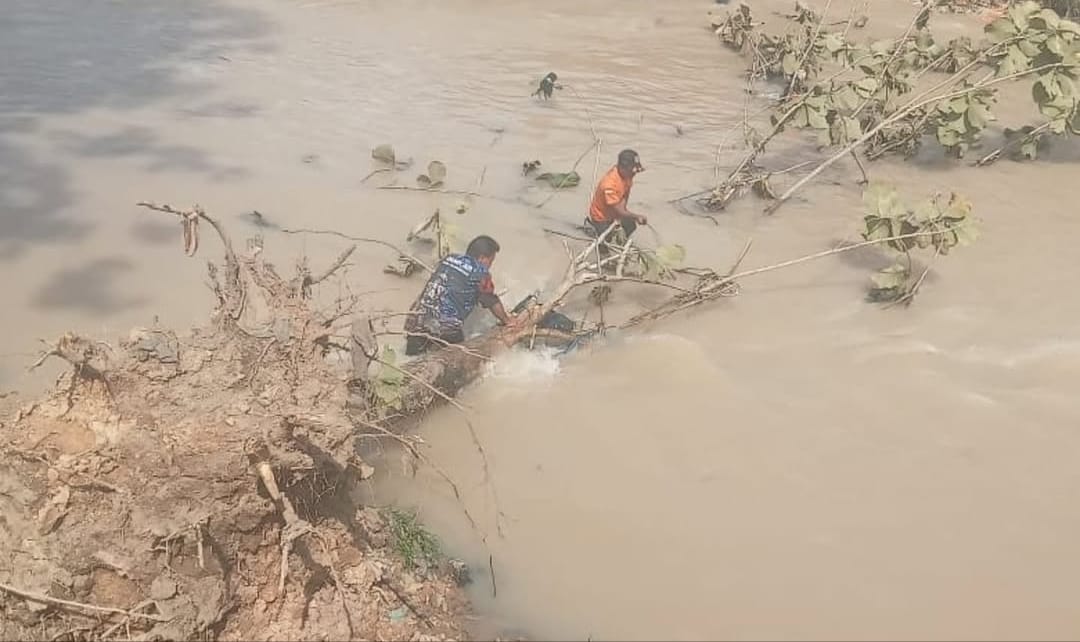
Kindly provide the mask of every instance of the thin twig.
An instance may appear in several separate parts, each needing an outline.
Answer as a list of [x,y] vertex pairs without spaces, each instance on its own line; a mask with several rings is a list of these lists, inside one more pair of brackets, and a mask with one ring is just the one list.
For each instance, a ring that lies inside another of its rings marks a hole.
[[1049,121],[1033,129],[1028,133],[1018,136],[1001,147],[993,151],[975,162],[975,165],[980,167],[994,163],[1007,151],[1023,145],[1027,142],[1037,140],[1037,135],[1048,129],[1053,125],[1053,121]]
[[277,338],[275,337],[269,340],[254,363],[248,379],[248,386],[252,386],[261,366],[263,360],[272,346],[277,342]]
[[364,183],[372,177],[377,174],[392,171],[392,168],[379,168],[372,171],[363,178],[360,182],[362,184]]
[[748,239],[742,251],[727,273],[725,274],[725,278],[730,279],[748,254],[753,244],[753,238]]
[[356,245],[352,245],[340,254],[330,266],[320,276],[311,278],[306,285],[317,285],[331,276],[344,265],[347,260],[356,249]]
[[466,409],[462,404],[419,376],[404,369],[394,364],[390,363],[375,356],[373,360],[378,363],[393,370],[418,383],[445,401],[465,413]]
[[934,255],[928,263],[923,271],[916,281],[906,294],[892,303],[889,307],[902,304],[907,305],[911,303],[918,292],[921,286],[931,270],[935,261],[941,255],[940,247],[936,247]]
[[331,235],[357,242],[361,242],[381,245],[395,251],[400,255],[414,262],[429,272],[433,271],[432,267],[423,261],[406,252],[394,244],[378,239],[352,236],[335,230],[307,229],[308,228],[288,229],[282,228],[281,232],[289,234],[310,234]]
[[770,265],[741,272],[729,276],[724,280],[733,281],[750,276],[767,272],[850,251],[866,247],[890,243],[896,241],[939,234],[941,231],[923,231],[900,235],[879,239],[873,239],[839,247]]
[[376,189],[385,190],[410,191],[420,192],[437,193],[481,197],[485,197],[485,195],[474,191],[456,190],[437,188],[430,188],[396,185],[382,185]]
[[[385,330],[376,332],[377,335],[400,336],[418,336],[438,344],[446,348],[458,350],[470,356],[487,361],[494,361],[493,357],[470,349],[461,344],[452,343],[440,337],[427,333],[415,331],[396,331]],[[383,317],[374,317],[377,319]],[[408,313],[399,313],[402,314],[410,314]]]
[[123,615],[129,618],[138,618],[161,622],[166,622],[170,620],[158,615],[144,614],[117,608],[100,606],[50,597],[42,594],[24,590],[0,582],[0,590],[5,592],[31,601],[56,605],[78,610],[93,612],[111,613]]

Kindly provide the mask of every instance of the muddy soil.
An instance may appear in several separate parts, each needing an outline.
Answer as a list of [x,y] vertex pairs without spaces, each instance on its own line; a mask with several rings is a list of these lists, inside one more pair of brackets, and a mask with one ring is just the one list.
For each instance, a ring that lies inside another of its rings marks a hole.
[[52,392],[35,401],[5,397],[0,429],[0,551],[0,637],[7,639],[457,639],[464,636],[465,601],[447,563],[411,567],[396,553],[386,520],[378,511],[354,502],[355,486],[374,472],[358,455],[362,439],[345,413],[348,371],[318,344],[338,312],[324,313],[306,298],[310,279],[283,280],[254,252],[210,271],[220,301],[210,324],[181,335],[162,328],[137,328],[116,347],[66,334],[43,357],[69,363]]

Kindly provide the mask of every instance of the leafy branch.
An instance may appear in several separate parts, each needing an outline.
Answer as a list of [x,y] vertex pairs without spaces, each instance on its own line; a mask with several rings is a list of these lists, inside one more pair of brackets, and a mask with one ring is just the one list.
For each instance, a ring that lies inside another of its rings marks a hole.
[[[800,4],[788,19],[793,25],[788,32],[777,35],[763,31],[745,3],[712,25],[723,43],[750,57],[749,77],[783,82],[786,89],[773,106],[772,129],[763,135],[744,122],[750,149],[741,162],[698,203],[710,210],[723,209],[773,140],[789,127],[816,132],[821,146],[840,148],[775,200],[769,211],[775,210],[796,191],[842,157],[852,156],[862,169],[859,153],[872,160],[894,153],[913,155],[928,137],[936,141],[950,157],[960,158],[980,143],[983,132],[995,120],[996,84],[1021,79],[1030,79],[1032,100],[1045,122],[1024,128],[1022,142],[1008,141],[1007,147],[1021,147],[1021,158],[1035,158],[1045,135],[1080,134],[1080,105],[1077,79],[1080,74],[1080,25],[1031,0],[1016,3],[986,27],[986,41],[976,45],[962,36],[941,45],[930,30],[930,6],[921,7],[900,37],[859,44],[850,39],[852,20],[841,30],[833,29],[820,16]],[[925,74],[945,72],[946,76],[918,93],[914,89]],[[1004,150],[986,156],[978,164],[995,161]]]

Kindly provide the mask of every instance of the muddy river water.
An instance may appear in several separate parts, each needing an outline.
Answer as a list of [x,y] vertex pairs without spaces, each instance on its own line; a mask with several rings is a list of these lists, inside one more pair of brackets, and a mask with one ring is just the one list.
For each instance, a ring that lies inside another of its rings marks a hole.
[[[1074,395],[1080,376],[1080,263],[1070,240],[1080,236],[1075,187],[1080,150],[1063,144],[1038,164],[1003,163],[979,170],[927,154],[916,163],[873,165],[871,171],[916,197],[951,188],[971,197],[983,227],[980,242],[943,259],[912,308],[885,310],[862,302],[868,271],[887,260],[875,252],[836,257],[745,281],[741,296],[609,338],[558,361],[543,354],[509,354],[462,397],[491,462],[487,484],[460,412],[437,410],[420,429],[433,457],[458,481],[488,541],[482,543],[443,484],[422,469],[413,477],[387,464],[371,486],[372,497],[414,505],[448,550],[472,563],[479,632],[519,632],[535,638],[1076,638],[1080,633],[1080,413]],[[504,246],[494,273],[508,300],[553,283],[566,255],[544,227],[570,231],[583,215],[588,185],[552,198],[519,176],[522,161],[540,158],[550,170],[567,169],[591,142],[588,113],[603,141],[602,170],[622,147],[634,146],[648,169],[635,186],[633,207],[650,214],[662,241],[683,243],[693,264],[726,267],[752,237],[748,268],[824,249],[857,234],[860,192],[848,167],[828,174],[774,217],[762,216],[759,201],[743,200],[712,222],[678,213],[667,200],[709,186],[716,164],[734,166],[740,150],[729,134],[744,108],[739,61],[704,28],[711,2],[612,1],[227,0],[5,0],[0,19],[0,262],[6,288],[0,323],[0,388],[35,391],[57,370],[25,374],[37,341],[71,329],[113,340],[133,325],[197,323],[211,304],[203,258],[185,259],[174,221],[133,207],[140,200],[203,205],[240,235],[264,233],[267,251],[285,268],[301,253],[328,261],[345,241],[256,229],[244,214],[254,209],[283,227],[327,228],[395,241],[434,207],[452,212],[460,197],[375,189],[386,176],[364,182],[373,145],[390,143],[421,167],[434,158],[447,162],[449,188],[482,192],[456,222],[463,236],[490,233]],[[381,274],[385,249],[361,245],[349,284],[373,306],[402,310],[421,284]],[[870,29],[895,32],[911,17],[907,0],[874,0]],[[528,98],[537,79],[551,69],[570,87],[546,103]],[[630,286],[616,290],[616,305],[639,308],[662,295]],[[769,161],[783,167],[806,156],[797,144]],[[975,25],[972,19],[941,16],[941,29],[958,31]],[[1002,124],[1021,125],[1029,112],[1005,105]],[[754,1],[761,16],[788,5]],[[591,154],[578,169],[589,183],[594,169]],[[498,596],[491,595],[488,555],[496,571]],[[213,257],[215,241],[206,237],[200,257]]]

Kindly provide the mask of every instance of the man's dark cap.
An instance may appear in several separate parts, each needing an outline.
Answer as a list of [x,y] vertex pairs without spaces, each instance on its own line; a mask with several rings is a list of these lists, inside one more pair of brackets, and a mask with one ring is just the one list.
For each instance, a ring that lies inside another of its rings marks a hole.
[[618,166],[627,169],[635,169],[641,166],[640,158],[637,152],[632,149],[623,149],[618,156]]

